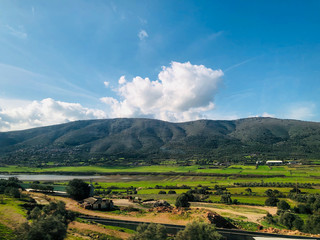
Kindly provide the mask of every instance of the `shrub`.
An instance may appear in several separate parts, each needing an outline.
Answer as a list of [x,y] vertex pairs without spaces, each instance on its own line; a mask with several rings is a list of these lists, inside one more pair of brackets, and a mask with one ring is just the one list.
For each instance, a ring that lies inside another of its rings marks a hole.
[[72,198],[76,200],[80,200],[84,199],[88,197],[90,193],[90,189],[89,185],[82,180],[80,179],[73,179],[68,183],[67,192],[71,197]]
[[178,232],[177,236],[176,236],[175,240],[200,240],[204,239],[209,240],[218,240],[222,239],[222,237],[216,230],[214,225],[202,222],[193,222],[188,224],[184,230]]
[[279,199],[275,197],[268,197],[270,198],[266,199],[265,204],[267,206],[277,206],[277,204],[279,201]]
[[285,210],[289,210],[290,209],[290,205],[284,200],[280,200],[277,204],[278,209]]
[[165,226],[159,224],[155,224],[153,223],[149,224],[143,223],[145,224],[140,224],[137,228],[137,233],[129,238],[129,240],[166,240],[167,238],[167,232]]
[[184,194],[179,195],[176,200],[176,204],[175,202],[176,207],[188,207],[190,206],[189,199],[187,194],[183,193]]

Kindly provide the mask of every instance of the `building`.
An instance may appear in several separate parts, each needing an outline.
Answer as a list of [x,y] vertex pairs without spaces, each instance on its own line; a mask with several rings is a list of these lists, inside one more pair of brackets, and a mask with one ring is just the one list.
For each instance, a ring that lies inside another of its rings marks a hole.
[[265,164],[270,165],[283,165],[283,161],[281,160],[269,160],[265,162],[267,163]]
[[95,197],[89,197],[80,202],[80,206],[86,209],[99,210],[111,210],[114,208],[113,201],[108,199]]

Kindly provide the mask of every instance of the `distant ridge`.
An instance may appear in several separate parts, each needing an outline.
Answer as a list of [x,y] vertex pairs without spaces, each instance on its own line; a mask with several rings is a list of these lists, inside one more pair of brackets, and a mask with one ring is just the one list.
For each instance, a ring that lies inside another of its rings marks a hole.
[[117,119],[93,120],[79,121],[63,124],[20,131],[4,132],[0,133],[0,164],[38,164],[47,162],[60,163],[76,163],[105,164],[130,163],[138,160],[154,162],[165,159],[192,160],[226,160],[238,161],[258,159],[311,159],[320,158],[320,123],[270,118],[249,118],[229,121],[225,120],[201,120],[182,123],[173,123],[151,119],[140,119],[121,118]]

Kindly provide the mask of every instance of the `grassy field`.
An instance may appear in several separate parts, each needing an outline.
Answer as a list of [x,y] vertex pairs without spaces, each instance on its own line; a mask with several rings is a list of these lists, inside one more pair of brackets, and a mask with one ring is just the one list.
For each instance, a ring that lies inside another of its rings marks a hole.
[[15,240],[16,238],[16,237],[13,230],[5,225],[4,225],[0,223],[0,240]]
[[[173,204],[177,195],[165,194],[158,194],[160,190],[168,192],[172,188],[164,189],[160,189],[156,188],[157,185],[166,186],[178,186],[187,185],[192,188],[204,186],[207,186],[213,189],[215,185],[224,185],[232,195],[232,199],[236,199],[241,203],[263,205],[266,199],[265,191],[269,189],[273,190],[277,189],[285,194],[289,193],[292,187],[251,187],[253,192],[250,196],[245,190],[248,187],[236,187],[233,183],[287,183],[296,184],[309,183],[320,184],[320,165],[299,165],[291,166],[287,165],[281,166],[260,166],[232,165],[228,167],[208,168],[211,166],[184,166],[160,165],[158,166],[113,167],[99,167],[95,166],[79,167],[56,167],[39,169],[14,166],[1,167],[0,171],[7,172],[30,172],[39,173],[48,171],[60,173],[67,172],[71,172],[79,174],[86,172],[105,173],[114,173],[113,175],[103,176],[93,182],[95,187],[102,190],[114,186],[113,193],[119,193],[126,195],[126,188],[135,187],[138,192],[137,196],[143,199],[164,199]],[[230,174],[230,176],[188,176],[180,175],[177,173],[200,173],[206,173]],[[320,193],[320,186],[317,186],[313,189],[301,188],[302,192],[311,193]],[[55,190],[64,191],[66,186],[67,182],[60,182],[54,185]],[[217,195],[210,195],[208,200],[215,202],[219,202],[221,197]],[[119,172],[138,173],[144,173],[144,175],[118,175]],[[154,172],[160,173],[171,172],[174,175],[159,175],[145,174]],[[173,189],[178,195],[188,191],[188,189]],[[271,175],[279,175],[273,177]],[[27,183],[24,187],[28,187]]]
[[123,167],[119,166],[115,167],[86,166],[55,167],[41,168],[34,168],[15,166],[0,167],[0,172],[32,172],[36,173],[49,172],[67,172],[82,173],[86,172],[101,173],[111,173],[126,172],[130,173],[135,172],[148,173],[152,172],[157,173],[165,173],[169,172],[184,173],[201,173],[224,174],[257,175],[284,175],[288,177],[301,177],[320,176],[320,166],[316,165],[299,165],[291,166],[287,165],[281,166],[275,166],[271,167],[263,165],[256,168],[255,166],[237,165],[232,165],[228,167],[209,168],[213,166],[201,166],[197,165],[189,166],[163,165],[154,165],[152,166],[143,166]]

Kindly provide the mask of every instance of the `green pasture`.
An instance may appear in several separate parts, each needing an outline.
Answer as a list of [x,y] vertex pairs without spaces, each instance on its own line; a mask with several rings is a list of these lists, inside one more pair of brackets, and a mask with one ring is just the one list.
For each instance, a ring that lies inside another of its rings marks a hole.
[[[238,200],[240,204],[245,204],[264,205],[265,201],[267,198],[268,197],[258,196],[231,196],[232,200],[236,199]],[[221,196],[217,195],[210,195],[208,199],[206,200],[211,200],[213,202],[220,202]]]
[[[255,194],[260,196],[265,195],[265,191],[266,191],[269,189],[274,190],[278,190],[283,193],[286,194],[288,194],[292,188],[288,188],[270,187],[251,187],[252,193],[252,195],[256,195]],[[249,187],[238,187],[236,188],[227,188],[228,191],[233,195],[238,195],[242,193],[248,194],[247,193],[245,190]],[[301,191],[304,192],[312,194],[319,193],[320,193],[320,189],[310,189],[300,188]]]
[[[132,173],[134,172],[139,173],[166,173],[170,172],[175,173],[200,173],[223,174],[246,175],[258,175],[262,176],[283,175],[285,176],[284,181],[288,178],[289,180],[302,178],[300,179],[312,178],[312,181],[320,182],[320,166],[316,165],[297,165],[271,166],[261,165],[256,168],[256,166],[238,165],[233,165],[226,167],[221,166],[217,168],[209,168],[213,166],[202,166],[196,165],[188,166],[166,165],[155,165],[151,166],[134,166],[130,167],[126,166],[114,166],[110,167],[92,166],[79,166],[57,167],[35,168],[15,166],[10,166],[0,167],[0,172],[10,172],[8,173],[19,172],[23,173],[25,172],[42,173],[46,172],[59,173],[67,172],[78,173],[80,174],[89,172],[96,173],[121,173],[125,172]],[[270,178],[265,178],[264,180],[270,181]]]
[[12,240],[16,239],[16,237],[13,230],[5,225],[4,225],[0,223],[0,240]]
[[238,165],[233,165],[226,167],[221,166],[217,168],[209,168],[213,166],[205,166],[195,165],[189,166],[167,165],[138,166],[110,166],[106,167],[100,166],[77,166],[55,167],[47,167],[41,168],[25,167],[13,165],[9,165],[4,167],[0,167],[0,172],[95,172],[99,173],[106,172],[171,172],[196,172],[211,173],[234,174],[260,174],[264,175],[277,174],[283,174],[288,176],[295,175],[308,175],[310,171],[320,175],[320,166],[312,165],[299,165],[291,166],[287,165],[281,166],[274,166],[270,167],[265,165],[258,166],[256,170],[256,166]]
[[140,189],[142,190],[138,190],[138,194],[158,194],[160,190],[161,191],[165,191],[167,193],[171,190],[175,191],[177,194],[181,194],[186,192],[190,189]]

